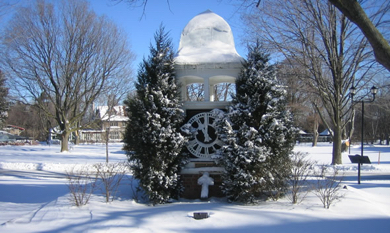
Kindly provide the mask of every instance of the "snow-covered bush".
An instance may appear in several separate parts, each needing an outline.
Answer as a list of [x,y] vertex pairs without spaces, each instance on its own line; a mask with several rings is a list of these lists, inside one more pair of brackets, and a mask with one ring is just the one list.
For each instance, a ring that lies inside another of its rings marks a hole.
[[152,204],[164,203],[173,198],[177,198],[181,190],[181,186],[179,180],[179,173],[184,161],[184,157],[180,153],[187,139],[180,133],[180,127],[184,119],[184,112],[181,107],[179,96],[179,89],[176,83],[173,63],[174,55],[171,41],[162,26],[159,31],[155,35],[155,46],[150,48],[151,53],[148,59],[144,59],[140,67],[137,78],[136,87],[136,96],[130,97],[125,102],[128,111],[129,119],[125,133],[124,140],[125,144],[124,149],[127,153],[128,158],[135,178],[139,180],[139,185],[145,192]]
[[289,155],[293,148],[294,137],[297,130],[293,127],[291,114],[286,108],[286,92],[276,79],[276,67],[269,64],[269,55],[262,52],[258,43],[249,49],[248,59],[243,64],[243,68],[236,82],[236,95],[232,97],[232,103],[226,115],[226,119],[219,121],[219,134],[221,139],[225,144],[220,151],[219,163],[223,165],[226,171],[223,176],[222,188],[229,200],[247,203],[252,203],[262,198],[272,197],[276,199],[283,195],[287,188],[287,179],[290,174],[290,160]]

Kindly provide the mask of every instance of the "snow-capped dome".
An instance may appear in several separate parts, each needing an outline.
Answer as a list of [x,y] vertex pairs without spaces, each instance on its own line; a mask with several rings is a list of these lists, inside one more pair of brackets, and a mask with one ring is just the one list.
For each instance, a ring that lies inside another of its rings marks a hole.
[[241,62],[242,58],[236,51],[232,32],[230,26],[223,18],[209,10],[208,10],[194,17],[186,26],[183,30],[181,36],[178,54],[176,58],[176,63],[214,63],[237,62]]

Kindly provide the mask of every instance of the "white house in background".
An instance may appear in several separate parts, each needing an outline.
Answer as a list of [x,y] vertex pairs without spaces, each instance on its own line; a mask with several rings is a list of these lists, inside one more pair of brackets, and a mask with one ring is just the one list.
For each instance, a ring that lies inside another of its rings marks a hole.
[[98,120],[100,120],[99,128],[93,129],[86,129],[80,131],[80,142],[101,142],[105,140],[105,136],[108,129],[109,135],[109,142],[118,142],[122,140],[128,118],[126,115],[125,106],[114,106],[110,111],[108,106],[98,106],[95,113]]

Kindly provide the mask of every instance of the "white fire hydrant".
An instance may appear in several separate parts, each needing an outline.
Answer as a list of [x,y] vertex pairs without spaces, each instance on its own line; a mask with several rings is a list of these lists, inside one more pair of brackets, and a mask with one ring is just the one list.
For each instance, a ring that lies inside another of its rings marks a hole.
[[208,198],[209,188],[210,185],[214,185],[214,181],[213,178],[210,177],[208,172],[204,172],[202,176],[198,179],[198,185],[202,185],[201,194],[201,198]]

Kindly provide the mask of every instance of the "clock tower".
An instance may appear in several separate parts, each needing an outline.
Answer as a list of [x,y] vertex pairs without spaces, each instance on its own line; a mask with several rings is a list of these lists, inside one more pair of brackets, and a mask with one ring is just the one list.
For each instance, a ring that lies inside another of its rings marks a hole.
[[[200,198],[201,187],[197,184],[197,180],[203,173],[208,172],[214,180],[214,185],[209,187],[209,196],[223,196],[219,186],[221,184],[220,175],[224,170],[220,167],[216,166],[213,156],[222,145],[222,141],[219,138],[216,129],[216,118],[219,112],[225,110],[229,102],[227,101],[220,101],[216,96],[215,90],[217,85],[224,84],[234,84],[236,78],[241,70],[243,58],[236,52],[233,36],[230,26],[223,18],[208,10],[192,18],[182,31],[178,53],[175,59],[175,69],[177,81],[181,86],[181,98],[186,115],[186,120],[185,124],[189,124],[193,136],[185,148],[190,155],[190,162],[182,172],[181,174],[185,189],[183,196],[185,198]],[[199,94],[202,98],[195,99],[191,98],[189,90],[191,90],[194,86],[201,90]]]

